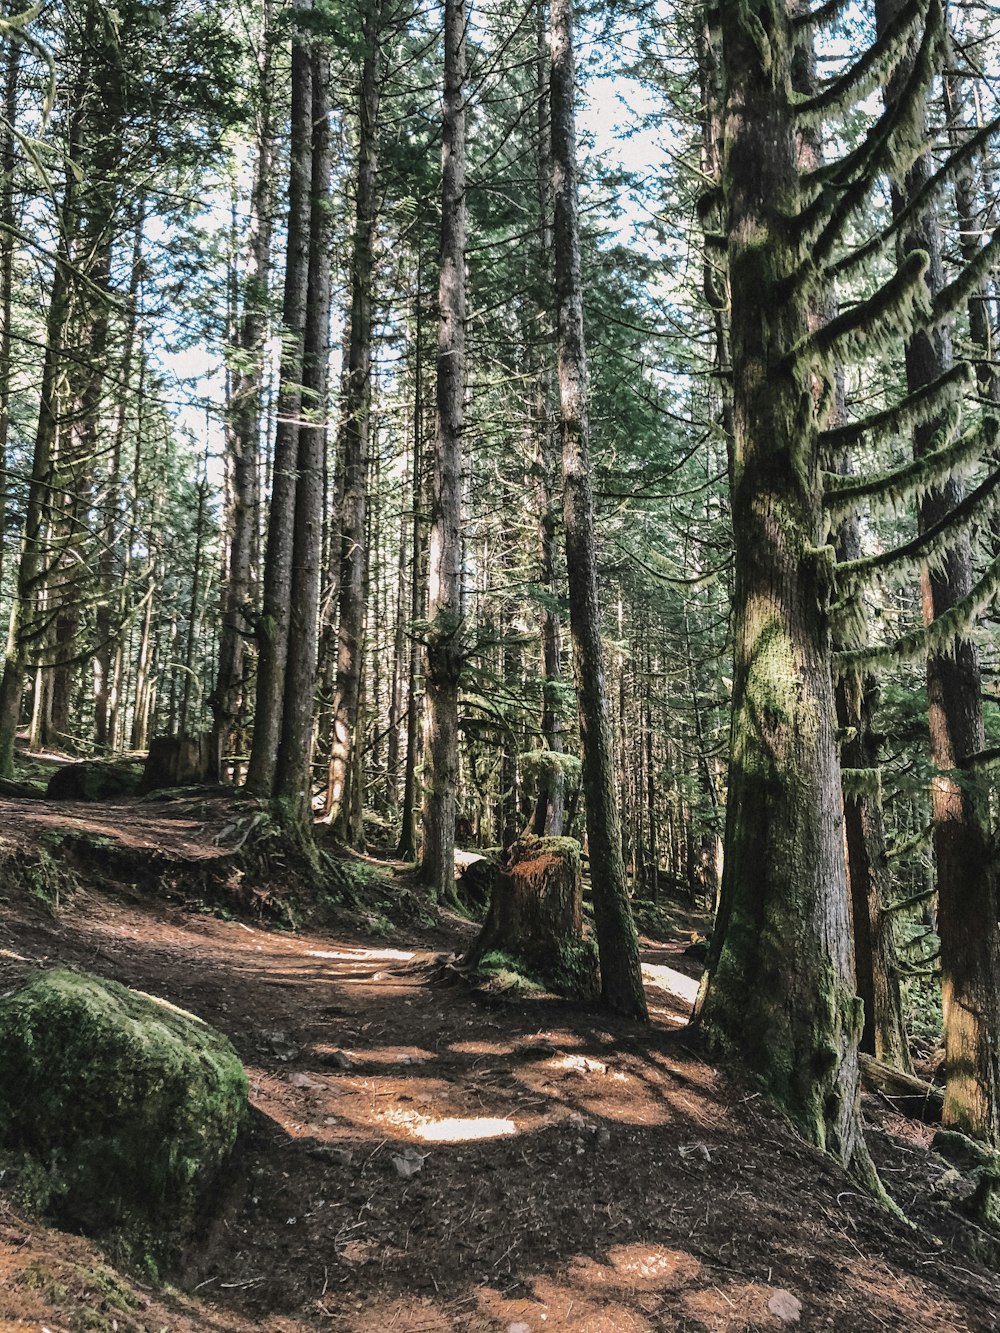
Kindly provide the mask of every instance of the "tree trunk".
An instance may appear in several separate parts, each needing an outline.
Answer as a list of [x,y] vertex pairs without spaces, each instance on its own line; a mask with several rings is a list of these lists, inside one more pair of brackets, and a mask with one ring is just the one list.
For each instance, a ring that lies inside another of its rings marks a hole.
[[[10,421],[12,351],[13,274],[17,217],[14,175],[17,161],[15,132],[22,44],[12,39],[9,43],[4,73],[3,121],[0,125],[0,535],[5,533],[6,526]],[[2,579],[6,542],[0,539],[0,579]]]
[[317,662],[320,576],[322,541],[331,283],[331,236],[330,195],[332,164],[330,117],[329,65],[325,51],[317,45],[311,53],[312,88],[311,107],[312,147],[308,266],[308,301],[303,360],[303,419],[299,429],[290,597],[291,605],[281,738],[276,778],[276,793],[288,817],[305,824],[311,819],[311,755]]
[[564,480],[564,518],[572,635],[583,754],[583,778],[596,931],[600,956],[602,999],[614,1011],[641,1019],[647,1016],[639,959],[638,941],[629,903],[621,851],[621,830],[614,789],[614,760],[601,637],[596,578],[596,553],[593,502],[590,475],[586,360],[583,329],[576,166],[572,0],[550,0],[550,28],[552,161],[554,212],[554,258],[558,319],[560,418]]
[[342,548],[340,558],[338,655],[333,708],[333,733],[325,814],[340,839],[355,846],[364,835],[349,817],[352,807],[350,784],[357,736],[368,579],[367,523],[371,380],[373,239],[375,230],[378,123],[381,78],[379,38],[380,5],[373,0],[365,16],[365,49],[359,98],[359,137],[351,284],[350,341],[341,418],[341,440],[344,474],[344,488],[341,515]]
[[818,550],[823,535],[814,390],[823,370],[790,354],[810,329],[809,292],[789,279],[798,260],[784,227],[802,206],[791,82],[792,33],[789,15],[760,0],[747,5],[723,7],[723,57],[727,94],[723,186],[730,289],[733,384],[732,509],[735,551],[733,714],[723,893],[700,1014],[716,1046],[740,1055],[811,1142],[864,1172],[870,1169],[861,1131],[857,1043],[862,1019],[854,985],[827,612],[830,568]]
[[[996,874],[990,834],[988,796],[981,777],[966,761],[984,747],[980,671],[976,648],[964,637],[947,653],[930,654],[926,663],[931,759],[937,771],[930,784],[936,869],[947,1080],[943,1116],[943,1125],[995,1144],[1000,1136],[1000,974],[1000,927],[997,920]],[[961,600],[972,588],[972,554],[967,536],[955,540],[933,571],[925,567],[920,577],[924,624],[933,623]],[[906,341],[906,385],[911,392],[932,382],[953,365],[950,330],[946,324],[929,332],[920,329]],[[932,297],[944,287],[941,228],[932,202],[925,202],[904,225],[898,241],[901,256],[920,249],[930,257],[925,280]],[[962,482],[953,479],[928,491],[920,503],[918,523],[921,533],[944,519],[964,497]],[[936,168],[925,151],[893,191],[893,209],[897,214],[917,197]],[[914,455],[919,458],[933,448],[942,423],[932,419],[913,430]],[[912,66],[913,55],[902,61],[885,92],[891,104]],[[880,29],[888,25],[899,10],[899,0],[878,0],[876,12]]]
[[[291,124],[287,242],[283,306],[283,339],[269,519],[264,569],[262,611],[258,627],[258,667],[254,731],[246,786],[260,796],[274,795],[285,694],[291,612],[293,545],[302,400],[303,355],[309,270],[310,212],[312,169],[312,71],[308,45],[296,36],[292,43]],[[299,0],[298,8],[305,11],[311,5]]]
[[597,961],[592,944],[583,935],[581,861],[579,844],[571,838],[541,838],[529,835],[515,842],[509,850],[506,866],[494,880],[487,917],[466,961],[476,966],[492,952],[502,953],[556,991],[581,999],[596,999],[599,989]]
[[246,650],[251,630],[253,594],[253,557],[257,542],[258,478],[265,341],[268,328],[268,294],[271,259],[272,215],[270,180],[273,168],[273,134],[271,111],[272,0],[262,0],[257,55],[258,72],[254,179],[251,190],[246,256],[243,279],[243,309],[237,344],[239,354],[225,436],[230,478],[230,493],[227,514],[227,547],[221,609],[218,672],[211,700],[215,743],[220,757],[242,751],[241,722],[245,709]]
[[465,137],[466,127],[465,48],[466,0],[445,0],[445,80],[442,137],[442,222],[439,285],[439,319],[437,377],[437,431],[431,482],[431,522],[429,542],[429,630],[427,644],[426,729],[429,773],[424,805],[422,875],[434,898],[455,903],[454,860],[459,758],[459,691],[464,662],[461,586],[462,559],[461,522],[465,371],[465,244],[466,222]]

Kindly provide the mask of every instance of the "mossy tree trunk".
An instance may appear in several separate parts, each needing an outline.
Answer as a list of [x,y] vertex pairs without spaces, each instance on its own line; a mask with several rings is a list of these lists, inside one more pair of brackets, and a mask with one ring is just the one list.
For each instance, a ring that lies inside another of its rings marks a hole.
[[308,298],[303,357],[303,419],[299,429],[290,593],[291,603],[281,736],[274,791],[288,817],[307,828],[311,823],[311,765],[317,665],[322,544],[331,286],[332,223],[330,205],[332,167],[330,73],[325,47],[317,43],[311,50],[311,175],[309,231]]
[[[263,0],[257,13],[255,158],[242,286],[243,309],[233,349],[240,354],[232,377],[226,434],[226,540],[219,634],[218,669],[211,703],[218,756],[239,755],[243,747],[248,667],[246,648],[251,635],[259,498],[258,485],[265,344],[270,322],[268,313],[273,211],[271,179],[274,165],[272,102],[273,0]],[[234,781],[238,781],[238,761],[234,761]]]
[[857,1046],[862,1017],[854,986],[831,672],[831,642],[827,611],[832,554],[818,548],[824,531],[819,473],[817,400],[824,398],[825,374],[794,351],[809,333],[811,308],[807,284],[792,281],[801,259],[788,224],[802,209],[795,124],[789,92],[794,43],[788,11],[758,0],[722,6],[722,59],[726,92],[723,188],[730,288],[733,383],[732,501],[735,553],[733,723],[726,833],[725,879],[701,1020],[717,1047],[738,1053],[810,1140],[846,1164],[867,1162],[861,1132]]
[[[1000,956],[995,859],[991,844],[988,792],[969,759],[984,748],[980,669],[975,645],[967,638],[959,638],[948,652],[932,652],[926,663],[931,758],[936,772],[931,784],[933,835],[936,866],[947,1082],[943,1116],[944,1126],[995,1144],[1000,1136]],[[920,250],[928,256],[926,279],[930,297],[937,296],[945,286],[941,227],[933,199],[913,208],[935,169],[928,151],[920,156],[893,192],[894,213],[910,207],[911,215],[898,237],[901,256]],[[936,565],[921,570],[921,597],[924,623],[932,624],[963,600],[973,586],[972,553],[967,535],[957,536]],[[953,354],[948,324],[918,330],[907,340],[905,355],[907,388],[911,392],[927,386],[953,367]],[[927,491],[919,506],[918,523],[921,533],[946,520],[965,496],[962,481],[953,478]],[[919,459],[935,448],[943,422],[938,416],[917,426],[913,433],[913,452]],[[891,105],[915,61],[915,51],[901,63],[885,91]],[[880,0],[875,9],[883,30],[899,13],[900,0]]]

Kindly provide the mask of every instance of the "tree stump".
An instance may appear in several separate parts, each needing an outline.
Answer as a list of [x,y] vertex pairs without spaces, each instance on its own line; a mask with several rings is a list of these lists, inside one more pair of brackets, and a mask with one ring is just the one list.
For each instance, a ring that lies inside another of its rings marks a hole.
[[597,953],[593,940],[583,932],[581,861],[580,845],[573,839],[525,835],[510,848],[507,865],[497,877],[486,920],[466,962],[479,967],[493,959],[506,969],[540,981],[549,989],[576,999],[595,999],[600,993]]
[[144,793],[165,788],[184,786],[201,786],[218,781],[219,767],[217,745],[211,731],[192,735],[174,735],[151,738],[141,788]]

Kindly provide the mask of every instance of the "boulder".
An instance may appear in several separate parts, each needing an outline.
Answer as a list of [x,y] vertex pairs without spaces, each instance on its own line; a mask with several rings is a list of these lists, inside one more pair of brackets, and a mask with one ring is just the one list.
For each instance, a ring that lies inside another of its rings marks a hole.
[[232,1149],[246,1109],[248,1080],[229,1041],[196,1017],[161,1000],[87,974],[58,969],[34,974],[23,986],[0,999],[0,1049],[4,1066],[0,1085],[0,1151],[7,1184],[36,1212],[108,1244],[114,1255],[155,1275],[160,1265],[173,1262],[193,1234],[211,1188]]
[[137,794],[142,778],[141,769],[132,761],[113,761],[87,760],[62,765],[54,771],[48,781],[45,794],[48,799],[99,802]]

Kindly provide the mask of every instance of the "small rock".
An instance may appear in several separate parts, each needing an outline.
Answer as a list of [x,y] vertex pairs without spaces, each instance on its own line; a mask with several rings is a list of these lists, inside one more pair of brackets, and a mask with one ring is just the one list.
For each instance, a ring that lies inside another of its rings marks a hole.
[[303,1089],[321,1089],[325,1085],[314,1079],[304,1072],[296,1071],[289,1076],[289,1082],[292,1087]]
[[339,1069],[345,1071],[351,1071],[354,1067],[354,1062],[349,1055],[342,1051],[338,1050],[337,1051],[327,1052],[320,1055],[320,1059],[323,1064],[329,1067]]
[[678,1149],[679,1155],[685,1160],[695,1158],[707,1163],[712,1161],[711,1155],[706,1145],[700,1142],[690,1144],[680,1145]]
[[515,1322],[507,1325],[507,1333],[531,1333],[530,1325],[525,1322]]
[[278,1060],[286,1063],[296,1058],[299,1053],[300,1047],[291,1041],[286,1032],[274,1031],[263,1035],[272,1052]]
[[595,1141],[597,1147],[602,1148],[608,1146],[611,1141],[611,1136],[610,1132],[606,1127],[602,1127],[597,1132]]
[[956,1169],[952,1167],[942,1173],[933,1184],[933,1190],[947,1199],[954,1199],[966,1192],[964,1176]]
[[353,1159],[353,1150],[345,1148],[322,1145],[310,1149],[310,1156],[337,1165],[345,1166],[350,1165]]
[[398,1175],[404,1179],[411,1179],[422,1170],[424,1163],[424,1157],[417,1150],[407,1147],[399,1153],[395,1153],[390,1156],[390,1160]]
[[778,1289],[771,1297],[768,1302],[768,1310],[780,1320],[782,1324],[789,1325],[800,1323],[802,1304],[791,1292],[785,1289]]

